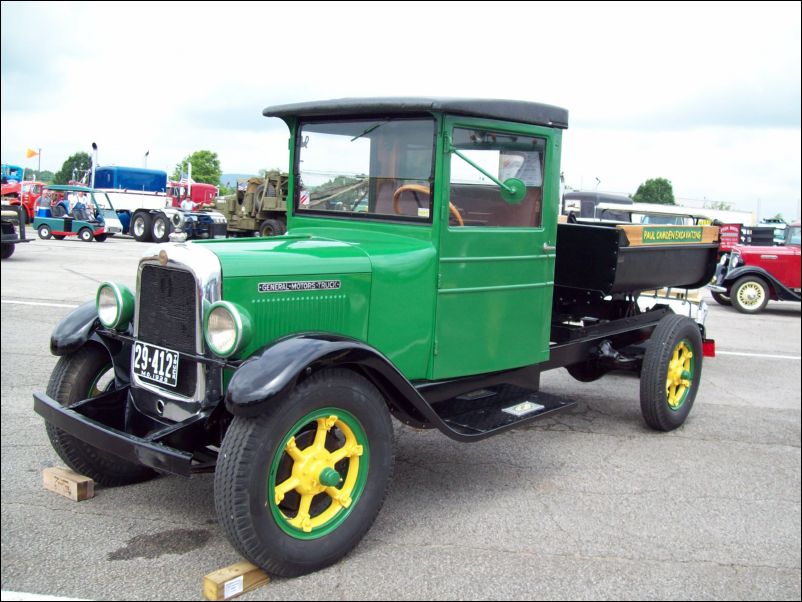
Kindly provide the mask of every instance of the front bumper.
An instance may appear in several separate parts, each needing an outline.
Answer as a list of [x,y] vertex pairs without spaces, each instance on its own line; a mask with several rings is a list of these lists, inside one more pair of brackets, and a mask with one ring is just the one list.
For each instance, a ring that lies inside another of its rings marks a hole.
[[184,421],[170,425],[154,423],[146,436],[141,437],[125,432],[129,390],[128,386],[65,407],[44,393],[34,393],[34,410],[49,423],[97,449],[114,455],[128,462],[149,467],[158,471],[186,476],[199,472],[208,472],[214,464],[200,459],[189,449],[182,449],[203,438],[203,429],[211,411],[204,411]]
[[708,285],[708,289],[713,292],[726,294],[729,290],[725,287],[717,285]]

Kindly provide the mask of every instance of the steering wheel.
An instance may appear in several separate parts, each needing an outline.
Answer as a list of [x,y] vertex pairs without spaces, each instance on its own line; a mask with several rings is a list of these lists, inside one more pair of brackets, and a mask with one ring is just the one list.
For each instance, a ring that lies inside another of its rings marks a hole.
[[[417,192],[424,194],[429,195],[430,191],[429,187],[417,184],[406,184],[397,188],[393,194],[393,208],[396,214],[402,215],[399,204],[401,194],[406,191]],[[464,222],[460,213],[456,206],[453,203],[449,202],[449,209],[451,214],[453,215],[459,226],[464,226]]]

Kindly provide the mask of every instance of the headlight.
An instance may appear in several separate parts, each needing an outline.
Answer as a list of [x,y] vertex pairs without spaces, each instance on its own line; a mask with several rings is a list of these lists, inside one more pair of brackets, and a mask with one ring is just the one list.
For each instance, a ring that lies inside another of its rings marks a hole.
[[134,295],[126,286],[110,282],[104,282],[99,286],[96,298],[96,305],[99,318],[104,327],[120,330],[126,330],[132,318],[134,310]]
[[251,337],[251,321],[247,312],[236,304],[225,301],[218,301],[212,305],[206,315],[204,332],[206,342],[213,353],[223,357],[229,357],[242,350],[248,343]]
[[729,268],[733,269],[737,267],[743,263],[741,255],[738,251],[733,251],[730,257],[730,261]]

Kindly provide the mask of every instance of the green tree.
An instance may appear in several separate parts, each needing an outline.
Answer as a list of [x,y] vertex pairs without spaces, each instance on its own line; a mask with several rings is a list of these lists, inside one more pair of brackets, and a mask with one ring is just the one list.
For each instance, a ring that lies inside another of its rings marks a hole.
[[733,209],[733,204],[721,201],[708,201],[704,203],[704,207],[709,209],[718,210],[729,211]]
[[26,179],[30,180],[32,176],[35,181],[41,181],[47,183],[53,182],[54,176],[54,172],[47,170],[26,170]]
[[192,169],[192,181],[211,184],[216,186],[220,186],[220,179],[222,172],[219,159],[216,153],[206,150],[200,150],[194,152],[187,156],[176,166],[172,176],[173,180],[180,180],[182,171],[186,172],[188,163],[191,163]]
[[[77,152],[70,156],[63,164],[61,168],[53,177],[53,184],[67,184],[72,180],[81,181],[91,168],[91,158],[89,154],[85,152]],[[89,182],[88,177],[85,181],[88,186]]]
[[635,202],[676,205],[671,181],[664,178],[655,178],[649,179],[640,185],[636,192],[632,197]]

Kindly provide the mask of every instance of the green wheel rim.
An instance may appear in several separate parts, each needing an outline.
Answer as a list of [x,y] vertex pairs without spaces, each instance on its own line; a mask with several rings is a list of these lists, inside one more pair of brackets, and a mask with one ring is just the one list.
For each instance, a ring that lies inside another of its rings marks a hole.
[[669,408],[673,411],[681,410],[686,401],[693,385],[695,370],[695,360],[691,343],[686,339],[682,339],[674,349],[668,367],[666,381],[666,397]]
[[[112,389],[114,384],[114,374],[109,374],[112,369],[112,365],[110,364],[104,366],[95,377],[90,385],[87,398],[94,398]],[[111,378],[110,382],[106,382],[104,386],[100,386],[101,381],[110,376]]]
[[294,424],[281,441],[271,461],[268,478],[266,504],[280,529],[295,538],[307,540],[320,538],[336,530],[345,520],[358,502],[367,482],[370,454],[366,434],[359,420],[351,413],[340,408],[326,407],[309,413]]

